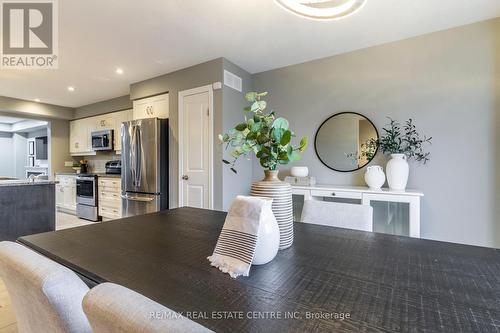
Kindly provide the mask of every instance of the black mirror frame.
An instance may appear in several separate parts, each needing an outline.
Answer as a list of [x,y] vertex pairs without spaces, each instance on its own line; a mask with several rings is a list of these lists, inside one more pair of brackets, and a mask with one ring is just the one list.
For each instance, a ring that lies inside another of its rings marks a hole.
[[379,149],[379,144],[377,147],[372,159],[371,159],[364,165],[356,169],[350,170],[339,170],[334,168],[330,166],[322,160],[318,152],[317,145],[317,140],[318,134],[324,124],[328,122],[331,119],[337,116],[344,114],[352,114],[357,115],[366,119],[372,125],[375,130],[377,137],[377,141],[380,137],[377,128],[371,120],[365,116],[359,113],[350,111],[345,111],[343,112],[337,113],[329,117],[321,123],[316,132],[314,142],[314,146],[316,155],[323,165],[334,171],[345,173],[357,171],[367,166],[374,159],[377,154]]

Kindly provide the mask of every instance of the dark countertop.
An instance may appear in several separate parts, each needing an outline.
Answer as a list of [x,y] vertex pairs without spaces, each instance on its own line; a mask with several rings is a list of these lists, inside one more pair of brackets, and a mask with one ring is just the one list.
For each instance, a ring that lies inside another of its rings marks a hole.
[[56,181],[50,180],[41,180],[33,181],[25,179],[19,179],[15,180],[0,180],[0,187],[24,186],[43,185],[53,185],[57,183]]
[[121,178],[121,175],[119,174],[111,174],[101,173],[97,173],[95,174],[99,177],[114,178]]
[[[225,219],[226,213],[190,208],[181,208],[161,212],[20,238],[19,242],[74,270],[90,283],[114,282],[141,293],[175,311],[194,314],[193,320],[217,332],[424,332],[497,332],[500,327],[500,250],[301,223],[294,223],[295,239],[291,248],[279,252],[276,258],[266,265],[252,266],[249,277],[232,278],[210,265],[207,258],[213,251]],[[213,310],[223,315],[236,310],[243,318],[214,319]],[[281,317],[277,319],[261,318],[267,314]],[[337,318],[348,314],[350,318],[343,320]]]

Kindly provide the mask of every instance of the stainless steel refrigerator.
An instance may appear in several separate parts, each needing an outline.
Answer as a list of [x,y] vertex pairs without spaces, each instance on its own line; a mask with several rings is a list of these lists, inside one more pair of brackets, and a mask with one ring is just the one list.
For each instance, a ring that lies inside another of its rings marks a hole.
[[121,127],[122,149],[122,213],[124,217],[144,214],[168,209],[168,119],[148,119],[136,120],[123,123]]

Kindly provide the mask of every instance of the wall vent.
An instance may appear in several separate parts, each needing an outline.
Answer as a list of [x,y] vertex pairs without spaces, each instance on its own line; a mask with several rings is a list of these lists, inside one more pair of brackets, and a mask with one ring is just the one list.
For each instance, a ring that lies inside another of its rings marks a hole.
[[224,85],[225,85],[236,90],[240,92],[242,92],[242,79],[236,75],[226,70],[224,70]]

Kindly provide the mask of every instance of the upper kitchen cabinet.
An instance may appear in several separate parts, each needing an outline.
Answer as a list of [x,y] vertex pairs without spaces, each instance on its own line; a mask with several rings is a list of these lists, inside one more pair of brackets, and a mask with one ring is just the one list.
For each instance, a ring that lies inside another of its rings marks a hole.
[[70,122],[70,154],[75,156],[94,155],[97,153],[92,149],[91,137],[91,133],[95,131],[108,130],[113,130],[113,148],[117,154],[121,154],[121,124],[132,119],[133,115],[133,111],[130,109],[87,118],[76,120]]
[[93,154],[91,146],[90,128],[92,122],[89,117],[88,118],[70,121],[70,154],[78,156],[79,155],[86,155]]
[[133,119],[158,118],[163,119],[169,117],[169,93],[142,99],[133,101]]
[[106,129],[114,130],[116,126],[117,117],[116,117],[115,113],[111,113],[103,115],[89,118],[93,120],[92,121],[93,126],[92,130],[96,131],[103,130],[108,130]]
[[133,111],[131,108],[130,110],[126,110],[113,113],[115,116],[114,138],[114,150],[115,150],[117,154],[121,154],[121,124],[124,122],[132,120],[133,116]]

